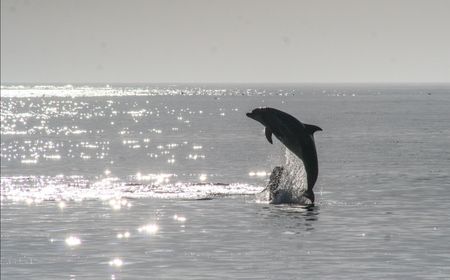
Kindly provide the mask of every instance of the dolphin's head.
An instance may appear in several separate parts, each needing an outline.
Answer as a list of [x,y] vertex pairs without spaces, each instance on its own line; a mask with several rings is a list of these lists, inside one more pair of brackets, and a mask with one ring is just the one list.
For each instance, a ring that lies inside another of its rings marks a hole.
[[274,131],[278,131],[281,126],[280,124],[284,122],[287,114],[276,109],[268,107],[259,107],[261,108],[257,108],[250,112],[246,114],[247,116],[248,117],[253,119],[257,121],[263,125],[270,128]]
[[266,125],[266,119],[265,114],[266,116],[267,110],[269,108],[257,108],[252,111],[248,113],[246,113],[247,117],[251,118],[259,122],[264,125]]

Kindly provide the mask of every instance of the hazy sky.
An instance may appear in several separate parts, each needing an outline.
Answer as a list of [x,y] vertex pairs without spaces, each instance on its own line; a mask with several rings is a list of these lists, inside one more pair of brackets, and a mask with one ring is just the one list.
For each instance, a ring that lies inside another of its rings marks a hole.
[[295,1],[235,0],[213,1],[163,0],[159,1],[67,0],[1,0],[1,82],[62,82],[66,83],[89,82],[450,82],[450,0],[299,0]]

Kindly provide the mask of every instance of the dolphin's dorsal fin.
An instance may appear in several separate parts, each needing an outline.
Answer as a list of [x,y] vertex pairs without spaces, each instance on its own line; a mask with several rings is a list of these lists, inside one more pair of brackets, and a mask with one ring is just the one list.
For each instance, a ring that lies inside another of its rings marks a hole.
[[306,132],[312,135],[314,135],[312,134],[317,131],[321,131],[323,130],[319,127],[314,125],[306,124],[304,124],[304,125]]
[[269,142],[269,143],[273,144],[272,137],[272,130],[270,128],[266,127],[265,128],[265,135],[267,139]]

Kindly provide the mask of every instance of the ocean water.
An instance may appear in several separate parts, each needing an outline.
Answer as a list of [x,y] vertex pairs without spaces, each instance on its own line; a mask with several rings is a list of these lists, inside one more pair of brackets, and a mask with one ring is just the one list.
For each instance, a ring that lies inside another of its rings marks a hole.
[[[450,85],[167,85],[23,86],[1,85],[1,279],[450,279]],[[272,205],[260,197],[273,167],[285,163],[289,156],[279,141],[270,146],[265,138],[262,126],[244,115],[260,105],[274,107],[290,113],[302,121],[320,126],[324,130],[315,134],[319,163],[319,177],[315,187],[316,205],[310,209],[294,205]]]

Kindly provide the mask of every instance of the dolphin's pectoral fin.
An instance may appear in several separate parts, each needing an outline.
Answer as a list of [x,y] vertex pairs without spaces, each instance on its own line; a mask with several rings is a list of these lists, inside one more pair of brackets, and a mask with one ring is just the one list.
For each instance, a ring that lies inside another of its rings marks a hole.
[[273,144],[272,137],[272,130],[270,128],[266,127],[265,128],[265,135],[267,139],[269,142],[269,143]]
[[304,124],[305,129],[309,134],[314,135],[312,134],[317,131],[321,131],[323,130],[319,127],[314,125],[307,124]]

